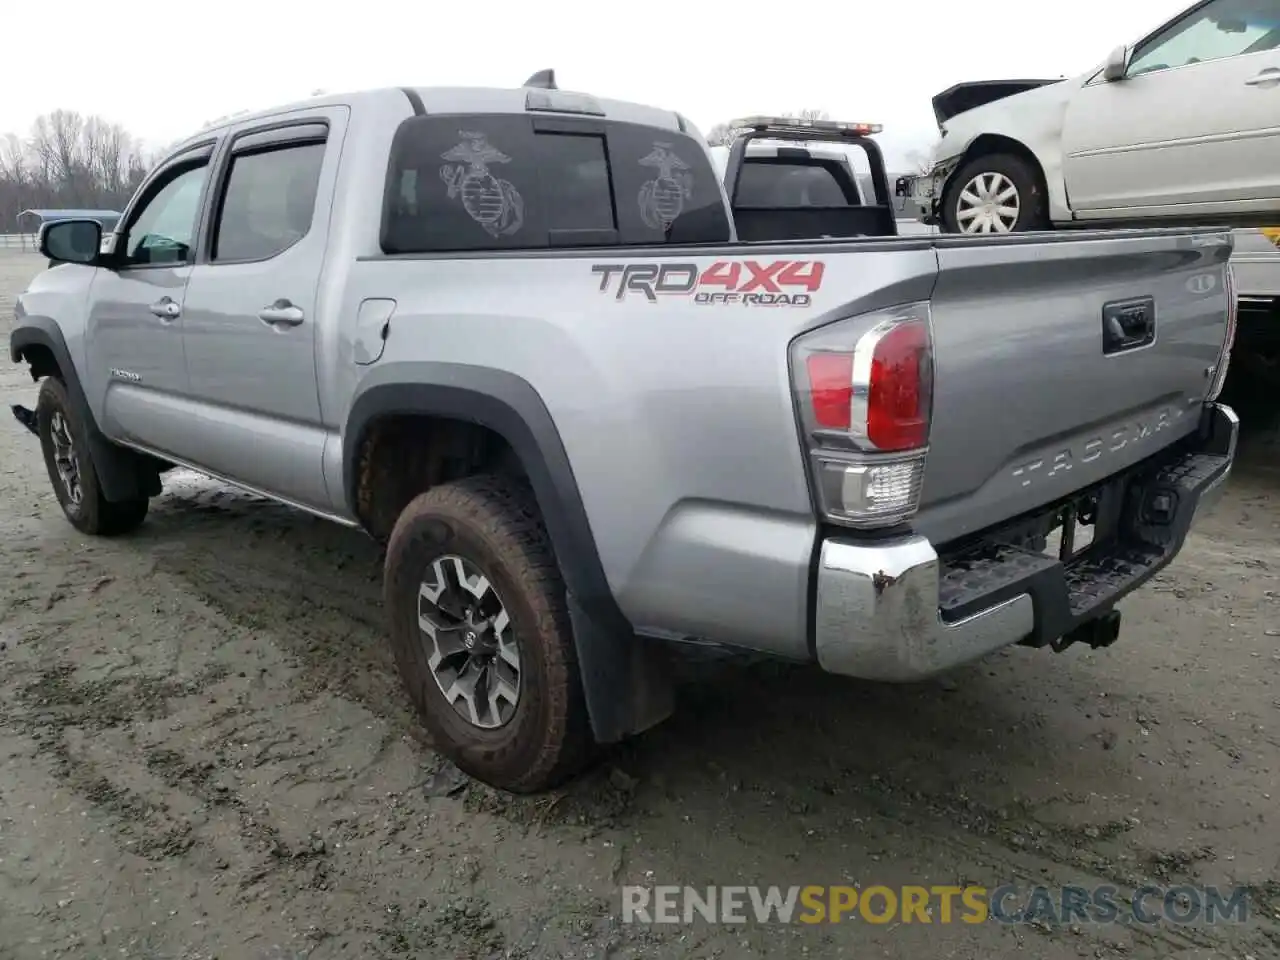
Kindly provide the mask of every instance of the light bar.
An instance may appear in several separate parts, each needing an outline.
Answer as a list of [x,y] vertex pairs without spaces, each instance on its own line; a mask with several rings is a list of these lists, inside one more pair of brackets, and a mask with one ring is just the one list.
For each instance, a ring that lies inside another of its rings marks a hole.
[[820,119],[808,120],[784,117],[753,116],[734,121],[729,125],[731,129],[738,128],[749,128],[758,132],[797,133],[826,132],[858,136],[864,136],[882,132],[883,128],[881,124],[824,120]]

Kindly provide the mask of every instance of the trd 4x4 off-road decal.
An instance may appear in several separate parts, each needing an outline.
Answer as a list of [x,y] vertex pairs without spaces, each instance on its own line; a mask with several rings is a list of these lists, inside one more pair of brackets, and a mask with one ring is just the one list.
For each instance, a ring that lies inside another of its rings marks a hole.
[[660,297],[691,297],[694,303],[702,305],[738,304],[746,306],[774,306],[809,307],[812,302],[812,295],[820,289],[825,269],[824,261],[780,260],[768,262],[727,260],[716,262],[704,268],[696,263],[609,263],[592,265],[592,273],[600,277],[599,290],[603,293],[614,293],[614,300],[621,301],[634,293],[643,296],[650,302],[657,302]]
[[642,165],[655,167],[657,171],[655,178],[645,182],[639,192],[638,199],[641,216],[646,225],[653,229],[668,230],[683,211],[685,201],[692,195],[693,178],[688,165],[670,150],[672,144],[655,141],[653,150],[638,162]]
[[510,157],[488,143],[484,132],[458,131],[464,141],[441,155],[443,159],[454,163],[440,167],[440,178],[446,183],[450,200],[460,196],[463,207],[474,220],[493,237],[515,234],[523,226],[524,206],[523,198],[511,183],[492,174],[488,165],[492,163],[510,163]]

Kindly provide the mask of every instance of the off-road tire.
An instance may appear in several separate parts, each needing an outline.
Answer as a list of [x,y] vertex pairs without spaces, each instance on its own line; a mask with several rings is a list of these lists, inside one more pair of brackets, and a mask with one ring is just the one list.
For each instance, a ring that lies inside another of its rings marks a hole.
[[[70,401],[65,384],[56,377],[47,377],[42,381],[36,407],[38,433],[50,481],[65,516],[80,532],[95,536],[115,536],[134,531],[144,520],[148,512],[149,498],[110,502],[103,496],[88,444],[86,426],[77,415]],[[73,454],[78,471],[81,499],[77,504],[71,498],[56,465],[52,427],[54,416],[60,414],[74,441]]]
[[[516,793],[531,793],[555,787],[583,769],[594,752],[563,582],[531,490],[523,481],[487,474],[443,484],[415,497],[401,513],[390,537],[384,566],[384,593],[394,654],[403,682],[436,747],[466,773],[494,787]],[[433,560],[450,553],[476,566],[494,585],[508,613],[521,659],[521,690],[513,717],[497,729],[482,729],[465,720],[447,700],[428,664],[429,646],[419,627],[419,589]]]
[[1033,164],[1021,156],[1006,153],[980,156],[965,163],[950,179],[944,194],[942,209],[943,230],[947,233],[963,233],[957,218],[959,195],[971,181],[980,174],[999,174],[1011,181],[1018,191],[1019,205],[1018,215],[1010,232],[1021,232],[1047,230],[1052,228],[1048,207],[1048,197],[1041,175]]

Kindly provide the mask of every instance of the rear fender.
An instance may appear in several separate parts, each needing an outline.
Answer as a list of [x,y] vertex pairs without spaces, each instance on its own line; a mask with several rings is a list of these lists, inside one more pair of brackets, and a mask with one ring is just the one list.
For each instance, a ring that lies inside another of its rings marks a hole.
[[386,364],[369,377],[355,398],[344,432],[343,463],[344,490],[350,514],[358,517],[358,463],[363,440],[379,417],[421,414],[480,424],[503,437],[517,456],[533,490],[564,581],[586,703],[597,742],[613,743],[653,725],[670,713],[670,690],[648,640],[639,639],[618,605],[604,573],[575,478],[558,431],[540,395],[526,380],[504,371],[453,363],[412,362]]

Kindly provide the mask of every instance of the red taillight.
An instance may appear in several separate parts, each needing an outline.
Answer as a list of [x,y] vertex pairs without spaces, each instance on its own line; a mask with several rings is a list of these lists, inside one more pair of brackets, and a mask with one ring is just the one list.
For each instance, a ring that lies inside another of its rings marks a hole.
[[896,325],[878,339],[872,356],[868,388],[866,432],[868,440],[880,451],[904,451],[923,447],[928,440],[931,397],[930,335],[925,323],[913,321]]
[[851,407],[853,392],[853,355],[849,353],[822,353],[810,354],[805,360],[809,380],[814,421],[817,426],[824,429],[847,430],[851,427]]
[[932,406],[933,360],[930,306],[925,300],[844,318],[805,333],[792,342],[790,372],[810,467],[810,479],[818,512],[830,522],[871,529],[886,529],[915,515],[922,495]]

